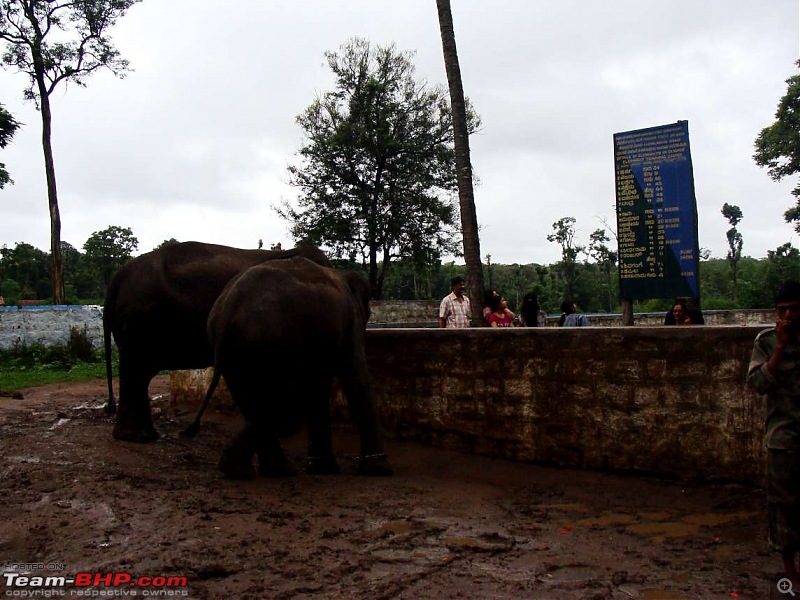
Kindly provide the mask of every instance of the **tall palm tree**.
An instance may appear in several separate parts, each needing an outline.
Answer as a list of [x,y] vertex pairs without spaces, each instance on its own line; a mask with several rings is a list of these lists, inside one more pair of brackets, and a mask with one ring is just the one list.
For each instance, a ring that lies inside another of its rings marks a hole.
[[473,318],[478,319],[482,309],[481,304],[484,290],[477,218],[474,199],[472,172],[470,157],[466,106],[456,45],[450,0],[436,0],[444,59],[450,94],[453,117],[455,155],[464,251],[470,292],[472,299]]

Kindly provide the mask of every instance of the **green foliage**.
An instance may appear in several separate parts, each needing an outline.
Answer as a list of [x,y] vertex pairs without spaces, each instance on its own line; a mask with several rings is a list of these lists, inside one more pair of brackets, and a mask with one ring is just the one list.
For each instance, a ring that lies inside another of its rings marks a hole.
[[18,286],[17,293],[9,292],[7,298],[5,292],[6,303],[11,304],[10,300],[44,298],[52,296],[52,284],[50,278],[50,255],[26,243],[17,243],[13,249],[6,246],[0,247],[0,290],[4,287],[5,281],[10,280]]
[[[756,152],[753,157],[757,165],[766,167],[771,178],[778,182],[785,177],[800,173],[800,75],[793,75],[786,80],[787,86],[786,94],[780,99],[775,115],[776,122],[760,131],[755,143]],[[800,232],[800,183],[792,192],[796,199],[796,205],[785,212],[784,217],[787,223],[794,223],[796,232]],[[800,59],[795,64],[800,69]]]
[[[6,395],[24,388],[66,381],[82,381],[105,377],[104,351],[92,351],[84,330],[76,329],[71,332],[70,341],[66,344],[47,346],[36,344],[28,346],[17,346],[13,349],[0,351],[0,392]],[[113,360],[115,376],[117,360]]]
[[88,335],[88,328],[85,324],[83,328],[79,328],[74,326],[70,328],[70,336],[66,346],[67,354],[77,360],[87,362],[94,362],[96,358],[94,347]]
[[556,266],[560,270],[566,285],[564,298],[575,299],[576,290],[575,288],[578,275],[577,264],[577,258],[580,253],[585,251],[585,247],[579,244],[575,240],[575,227],[576,219],[573,217],[564,217],[552,224],[553,233],[547,236],[548,241],[557,243],[561,247],[562,261]]
[[167,246],[176,244],[180,243],[175,237],[165,240],[155,248],[157,250],[163,248]]
[[597,228],[590,236],[590,241],[588,251],[590,257],[593,258],[597,267],[603,275],[602,290],[608,303],[603,306],[609,312],[613,312],[616,301],[615,298],[618,294],[618,280],[616,276],[617,262],[617,252],[611,250],[607,244],[611,241],[607,235],[605,229]]
[[[788,242],[769,252],[766,259],[741,257],[737,265],[739,293],[737,301],[733,299],[733,280],[728,259],[701,259],[699,272],[702,305],[705,310],[735,308],[771,308],[773,291],[786,279],[800,279],[800,251]],[[567,285],[562,261],[552,265],[534,264],[494,264],[488,256],[483,275],[488,287],[497,290],[508,300],[511,309],[517,311],[522,297],[529,291],[537,292],[542,309],[551,314],[558,313]],[[618,296],[619,280],[615,253],[610,250],[608,237],[602,229],[591,233],[586,262],[576,261],[574,265],[574,299],[580,310],[590,313],[619,313],[621,308]],[[456,274],[465,275],[465,265],[452,262],[421,265],[408,257],[394,261],[383,283],[385,299],[416,300],[440,299],[450,292],[449,280]],[[0,294],[10,306],[19,298],[43,298],[36,295],[37,278],[44,276],[49,255],[26,243],[18,243],[15,248],[0,247]],[[68,244],[62,243],[65,258],[67,289],[74,293],[75,303],[102,304],[103,276],[83,254]],[[642,301],[635,304],[634,310],[646,312],[668,310],[673,298]],[[365,272],[365,267],[359,260],[334,259],[335,268]]]
[[[130,229],[113,226],[93,234],[84,245],[88,252],[84,254],[67,242],[60,242],[64,266],[66,301],[70,304],[102,304],[106,285],[115,271],[131,254],[138,244]],[[8,305],[15,304],[20,299],[48,299],[52,297],[52,284],[49,273],[52,260],[51,255],[26,243],[17,243],[14,248],[3,246],[0,250],[0,292]]]
[[[447,93],[441,87],[431,88],[416,79],[411,53],[398,52],[393,45],[375,48],[368,41],[356,38],[341,46],[339,51],[324,54],[336,80],[335,89],[318,97],[296,120],[307,140],[299,152],[301,164],[289,167],[290,183],[301,190],[298,210],[287,203],[275,208],[280,216],[292,223],[292,235],[328,249],[334,257],[364,264],[374,298],[379,298],[392,261],[403,258],[423,270],[437,263],[444,253],[457,253],[457,214],[452,195],[456,187],[452,119]],[[478,126],[478,118],[470,112],[471,131]]]
[[[21,124],[0,104],[0,149],[5,148],[11,141]],[[0,189],[2,189],[8,184],[13,183],[5,167],[4,163],[0,162]]]
[[19,284],[14,280],[10,278],[5,278],[0,285],[0,296],[3,296],[5,305],[15,305],[20,298],[20,293],[21,289]]
[[732,299],[734,303],[738,300],[738,264],[742,257],[743,241],[743,237],[736,227],[743,217],[741,209],[737,206],[724,203],[720,213],[727,219],[731,227],[726,233],[729,248],[727,254],[727,259],[729,264],[733,282]]
[[131,229],[117,226],[110,226],[105,229],[91,234],[83,246],[87,263],[101,274],[104,292],[110,282],[113,275],[123,263],[131,258],[132,254],[138,247],[138,239],[134,237]]
[[796,280],[800,281],[800,251],[787,242],[773,251],[768,251],[765,283],[771,297],[773,293],[782,282],[789,280]]

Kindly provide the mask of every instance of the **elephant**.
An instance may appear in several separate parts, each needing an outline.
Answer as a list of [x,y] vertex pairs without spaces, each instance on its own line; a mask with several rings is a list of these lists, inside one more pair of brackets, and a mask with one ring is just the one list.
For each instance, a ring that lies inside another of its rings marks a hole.
[[[118,412],[112,436],[120,441],[145,442],[157,439],[159,435],[152,422],[148,389],[150,381],[159,371],[209,367],[213,362],[213,353],[206,334],[208,317],[214,302],[230,280],[243,270],[266,261],[302,256],[323,265],[331,265],[326,256],[316,247],[305,245],[283,251],[244,249],[198,242],[185,242],[167,245],[128,261],[113,276],[105,297],[103,317],[104,341],[109,397],[107,407],[109,413]],[[112,384],[111,343],[112,334],[119,351],[119,405],[117,410]]]
[[[369,378],[365,349],[366,324],[370,314],[368,283],[358,273],[337,271],[302,257],[295,257],[287,260],[266,262],[240,273],[226,287],[214,304],[208,319],[208,336],[214,351],[214,374],[211,389],[223,376],[230,393],[244,419],[244,426],[222,452],[220,467],[226,477],[239,479],[254,477],[253,456],[258,457],[258,475],[275,477],[291,475],[296,472],[284,454],[279,438],[299,432],[303,425],[308,425],[308,453],[305,471],[318,474],[340,472],[332,448],[329,399],[334,378],[341,386],[360,435],[361,455],[357,461],[357,473],[369,475],[390,475],[392,471],[385,454],[378,415]],[[188,432],[196,433],[199,420],[211,394],[210,389],[203,407]]]

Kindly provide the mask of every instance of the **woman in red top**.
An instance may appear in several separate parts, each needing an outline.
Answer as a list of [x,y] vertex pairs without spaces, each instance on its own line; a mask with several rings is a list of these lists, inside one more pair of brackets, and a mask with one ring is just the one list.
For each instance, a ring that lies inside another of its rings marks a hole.
[[489,324],[492,327],[513,327],[514,313],[507,309],[507,303],[505,299],[499,296],[492,298],[491,307],[492,311],[488,318]]

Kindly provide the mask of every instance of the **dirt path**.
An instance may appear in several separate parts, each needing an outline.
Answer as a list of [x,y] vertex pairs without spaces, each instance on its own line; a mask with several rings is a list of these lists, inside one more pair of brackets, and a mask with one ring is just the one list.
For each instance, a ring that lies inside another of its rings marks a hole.
[[[343,469],[342,475],[234,482],[222,479],[215,465],[223,444],[238,423],[236,417],[210,413],[201,434],[191,441],[177,437],[192,415],[176,414],[168,401],[168,378],[160,376],[151,387],[162,441],[144,446],[117,442],[111,438],[111,419],[103,413],[104,382],[48,386],[25,391],[25,400],[0,399],[0,565],[31,563],[45,565],[39,574],[72,576],[80,572],[131,572],[135,577],[186,576],[187,587],[168,590],[187,598],[299,598],[436,599],[445,598],[646,599],[769,599],[770,578],[777,559],[766,550],[762,492],[734,486],[692,486],[657,480],[533,466],[442,451],[408,443],[389,443],[395,477],[374,479],[355,476],[350,459],[358,448],[352,435],[341,433],[335,443]],[[305,440],[300,436],[286,441],[288,454],[301,464]],[[154,591],[139,587],[98,588],[93,591],[138,596]]]

